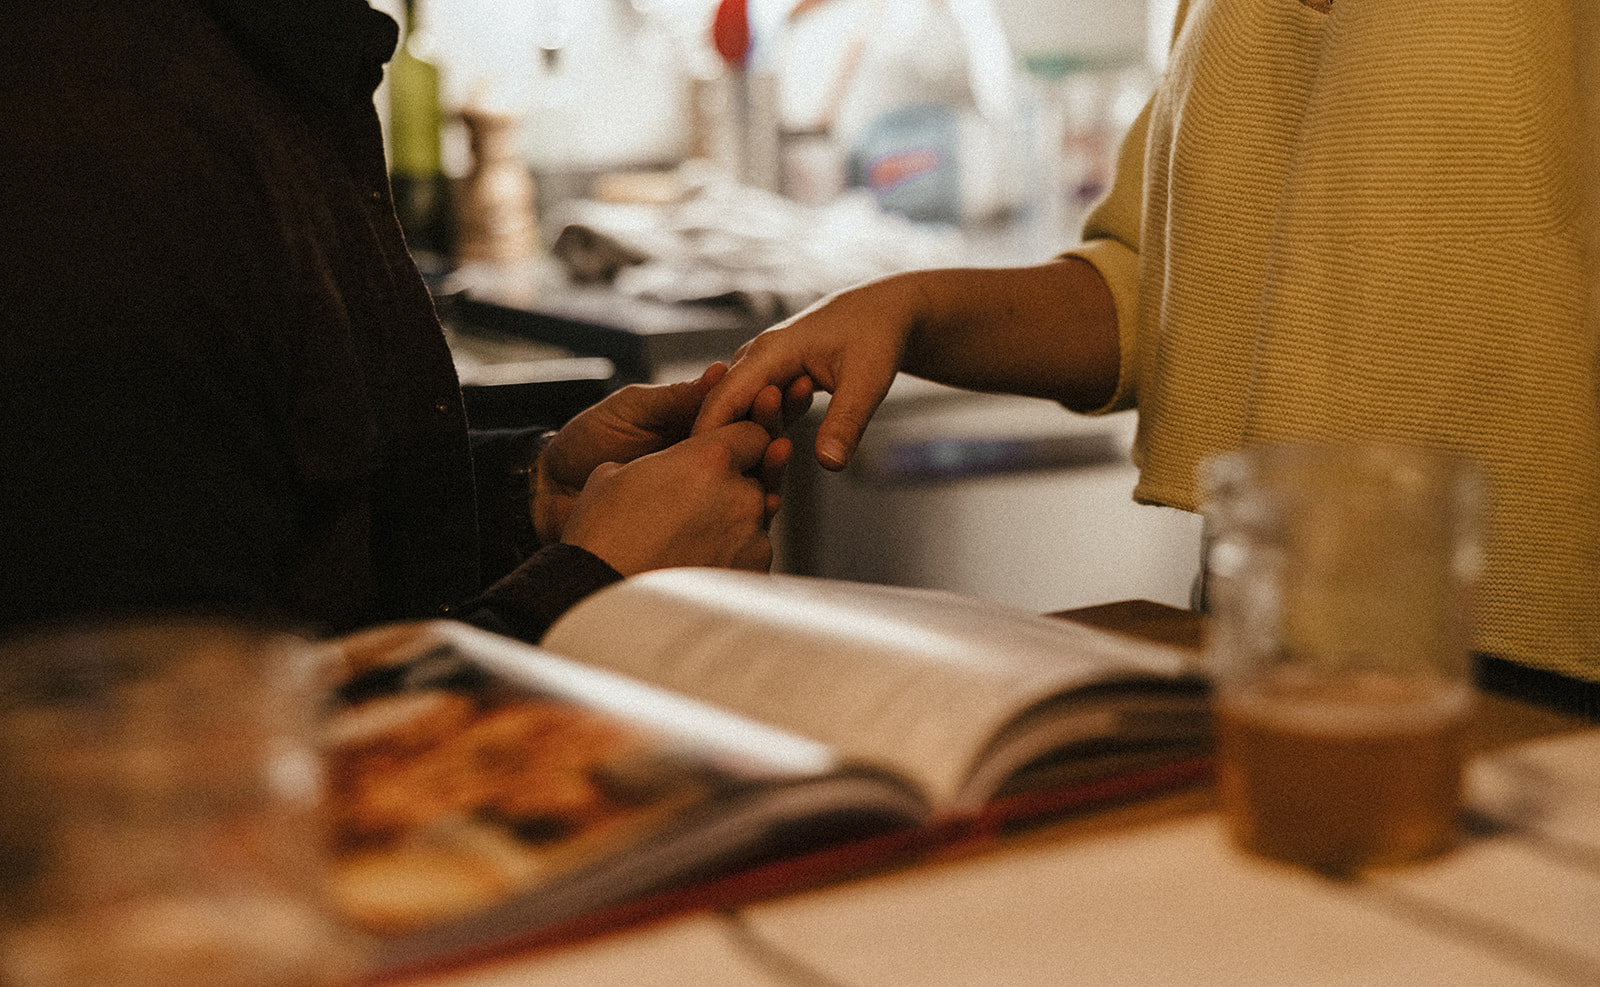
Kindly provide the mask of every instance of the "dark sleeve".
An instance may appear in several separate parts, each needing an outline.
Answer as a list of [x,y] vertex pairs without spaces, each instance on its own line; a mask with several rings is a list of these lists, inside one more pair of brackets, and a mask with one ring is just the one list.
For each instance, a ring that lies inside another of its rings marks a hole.
[[538,454],[553,433],[539,426],[522,429],[473,430],[469,432],[474,470],[480,553],[480,572],[485,582],[492,582],[504,576],[535,553],[539,546],[529,509],[530,475]]
[[623,576],[595,555],[575,546],[556,544],[541,549],[477,598],[456,609],[452,616],[494,632],[536,643],[565,611],[590,594],[622,580]]
[[472,430],[471,436],[478,501],[482,570],[493,583],[483,594],[455,610],[453,616],[497,633],[537,643],[560,615],[588,595],[623,578],[605,562],[583,549],[564,544],[539,547],[529,511],[529,471],[551,432],[538,428],[521,429]]

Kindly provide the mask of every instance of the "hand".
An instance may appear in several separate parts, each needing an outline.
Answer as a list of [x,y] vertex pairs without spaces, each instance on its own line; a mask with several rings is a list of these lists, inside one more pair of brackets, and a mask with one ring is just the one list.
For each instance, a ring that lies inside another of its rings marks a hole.
[[[666,385],[629,385],[573,417],[546,445],[536,466],[532,508],[539,540],[547,545],[562,540],[562,532],[579,495],[595,469],[605,463],[624,463],[666,448],[688,437],[704,397],[728,370],[721,362],[710,365],[699,379]],[[793,444],[779,434],[809,409],[812,395],[808,380],[781,391],[775,387],[764,387],[753,402],[749,415],[775,439],[763,458],[759,474],[766,492],[768,520],[780,507],[778,491]]]
[[541,542],[548,544],[560,541],[562,529],[591,473],[604,462],[624,463],[665,448],[688,436],[695,417],[706,394],[728,369],[720,362],[709,367],[698,380],[658,386],[631,384],[576,415],[548,442],[537,463],[533,507],[536,528]]
[[696,435],[747,416],[759,421],[772,415],[771,406],[779,400],[787,408],[801,400],[808,408],[814,387],[833,394],[816,439],[815,454],[820,464],[832,470],[842,469],[853,455],[865,427],[895,378],[913,324],[912,307],[905,281],[889,278],[841,291],[754,338],[737,352],[733,368],[718,380],[703,403],[694,427]]
[[562,541],[588,550],[625,575],[672,566],[706,565],[765,571],[771,566],[772,550],[766,528],[775,494],[766,487],[765,471],[781,470],[788,451],[773,452],[777,445],[761,425],[745,420],[689,438],[661,451],[647,454],[625,464],[613,462],[597,465],[573,503],[562,530]]

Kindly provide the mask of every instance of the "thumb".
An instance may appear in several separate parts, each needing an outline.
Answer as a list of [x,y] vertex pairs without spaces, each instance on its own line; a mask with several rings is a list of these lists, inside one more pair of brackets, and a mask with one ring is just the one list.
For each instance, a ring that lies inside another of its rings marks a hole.
[[703,434],[743,418],[748,414],[758,393],[769,384],[764,375],[746,365],[735,365],[740,368],[734,371],[724,367],[714,377],[697,415],[693,428],[693,434]]
[[699,378],[662,385],[642,385],[623,389],[628,396],[626,407],[617,409],[619,413],[635,426],[660,434],[681,437],[687,435],[708,393],[727,372],[726,364],[718,362],[708,367]]
[[819,464],[832,471],[843,470],[853,456],[869,421],[886,394],[888,387],[875,391],[864,391],[854,387],[840,387],[831,399],[818,429],[814,445],[814,453]]

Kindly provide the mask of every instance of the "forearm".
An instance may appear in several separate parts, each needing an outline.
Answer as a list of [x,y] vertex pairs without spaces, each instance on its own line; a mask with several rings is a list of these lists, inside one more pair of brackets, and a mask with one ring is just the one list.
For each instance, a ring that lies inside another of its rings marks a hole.
[[1028,267],[987,269],[963,268],[909,273],[897,288],[915,316],[900,368],[906,373],[966,389],[1049,398],[1081,411],[1099,407],[1109,399],[1117,384],[1119,353],[1116,317],[1111,293],[1094,268],[1082,259],[1067,257]]

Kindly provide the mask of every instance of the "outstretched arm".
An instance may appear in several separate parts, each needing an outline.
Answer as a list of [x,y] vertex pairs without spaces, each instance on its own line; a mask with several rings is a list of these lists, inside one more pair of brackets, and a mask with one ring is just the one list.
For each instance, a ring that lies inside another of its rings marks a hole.
[[1076,409],[1092,409],[1109,400],[1117,384],[1119,350],[1115,310],[1110,291],[1091,264],[1071,256],[1028,267],[923,270],[894,275],[841,291],[755,338],[739,351],[732,369],[711,388],[694,427],[698,433],[748,416],[763,389],[806,381],[833,396],[818,432],[815,453],[822,466],[838,470],[848,463],[867,424],[899,370],[959,388],[1050,398]]

